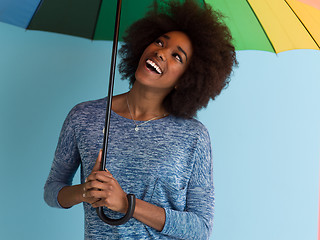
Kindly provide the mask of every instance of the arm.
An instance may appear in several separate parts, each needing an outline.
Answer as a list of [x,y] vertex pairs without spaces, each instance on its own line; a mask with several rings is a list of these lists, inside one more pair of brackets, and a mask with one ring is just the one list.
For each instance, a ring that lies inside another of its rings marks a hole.
[[60,191],[59,191],[57,199],[61,207],[65,208],[69,208],[80,203],[84,201],[83,197],[82,196],[84,191],[83,190],[83,185],[81,184],[78,185],[68,186],[63,187]]
[[[99,201],[100,200],[99,198],[91,197],[85,197],[85,189],[87,184],[85,183],[81,184],[72,186],[66,186],[64,187],[59,191],[57,199],[61,207],[65,208],[69,208],[73,206],[83,202],[87,202],[91,204],[93,204]],[[102,150],[100,150],[97,160],[92,170],[91,174],[99,170],[100,168],[101,162],[101,158]],[[92,189],[95,190],[97,189]]]
[[188,239],[208,239],[211,233],[213,221],[214,201],[213,172],[212,164],[211,145],[208,133],[205,130],[199,137],[196,150],[194,156],[195,161],[194,164],[191,177],[188,184],[186,200],[186,207],[185,211],[177,211],[167,208],[165,209],[166,213],[166,222],[162,233],[168,235],[179,238]]
[[80,156],[76,144],[75,136],[73,128],[73,121],[74,109],[68,115],[62,127],[59,139],[55,153],[55,155],[49,175],[44,187],[44,198],[46,202],[49,206],[60,208],[65,207],[71,207],[69,206],[61,206],[58,200],[58,194],[60,190],[72,184],[72,180],[77,169],[80,163]]
[[143,223],[157,230],[158,231],[162,231],[163,228],[165,224],[165,217],[166,219],[165,210],[162,208],[144,201],[137,198],[136,203],[136,208],[133,217]]

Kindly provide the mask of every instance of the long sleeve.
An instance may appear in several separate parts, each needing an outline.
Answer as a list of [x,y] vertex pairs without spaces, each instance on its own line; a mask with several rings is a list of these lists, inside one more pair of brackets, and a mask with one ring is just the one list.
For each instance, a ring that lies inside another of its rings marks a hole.
[[74,130],[74,114],[76,110],[72,109],[64,122],[60,135],[54,158],[50,172],[47,180],[44,187],[44,198],[47,204],[52,207],[62,208],[59,203],[57,199],[58,193],[63,187],[68,186],[72,184],[72,180],[77,169],[80,163],[80,159],[79,152],[77,148],[76,140]]
[[169,208],[165,208],[166,216],[166,220],[164,228],[162,231],[163,234],[182,239],[209,239],[212,230],[214,209],[214,195],[213,174],[212,161],[211,144],[207,130],[203,135],[199,137],[195,154],[195,160],[191,177],[188,185],[185,211],[177,211]]

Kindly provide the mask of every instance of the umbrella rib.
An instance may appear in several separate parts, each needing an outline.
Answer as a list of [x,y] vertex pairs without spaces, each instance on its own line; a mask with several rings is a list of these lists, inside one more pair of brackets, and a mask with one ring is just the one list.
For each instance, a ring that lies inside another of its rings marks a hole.
[[254,10],[248,1],[249,0],[246,0],[247,3],[251,9],[254,15],[258,22],[261,27],[261,28],[263,31],[271,46],[274,52],[274,53],[278,54],[277,53],[273,45],[266,32],[262,24],[256,14]]
[[26,28],[27,29],[29,29],[31,23],[34,17],[37,13],[41,6],[44,0],[41,0],[38,5],[36,11],[35,10]]
[[305,25],[299,17],[294,10],[287,1],[288,0],[284,0],[284,1],[295,15],[296,17],[300,22],[305,29],[308,33],[309,35],[312,39],[319,49],[320,51],[320,47],[319,45],[315,39]]
[[101,10],[102,1],[104,0],[100,0],[100,3],[98,8],[96,20],[94,26],[92,35],[91,39],[93,40],[95,35],[97,23],[98,23],[99,15],[100,12]]

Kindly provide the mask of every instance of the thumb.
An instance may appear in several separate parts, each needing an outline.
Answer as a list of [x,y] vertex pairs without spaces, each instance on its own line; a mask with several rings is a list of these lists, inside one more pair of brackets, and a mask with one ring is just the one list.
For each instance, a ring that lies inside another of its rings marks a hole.
[[96,162],[92,170],[92,172],[96,171],[100,171],[101,165],[102,151],[102,149],[100,149],[99,154],[96,160]]

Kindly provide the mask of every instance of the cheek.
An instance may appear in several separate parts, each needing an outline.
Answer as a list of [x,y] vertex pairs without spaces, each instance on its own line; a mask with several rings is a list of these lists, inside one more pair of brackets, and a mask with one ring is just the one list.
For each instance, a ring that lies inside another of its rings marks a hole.
[[166,77],[165,83],[166,81],[168,85],[168,86],[173,87],[176,85],[182,75],[184,71],[182,71],[178,69],[172,69],[172,70]]
[[139,61],[137,68],[135,72],[135,77],[137,78],[141,75],[142,69],[143,69],[145,64],[143,60],[141,60],[145,58],[143,58],[144,56],[144,54],[143,53]]
[[139,61],[137,69],[138,68],[141,67],[139,68],[143,67],[144,61],[141,59],[144,59],[144,53],[143,53],[140,58]]
[[177,81],[182,75],[183,75],[186,70],[186,67],[180,68],[182,67],[177,67],[179,68],[173,69],[172,73],[173,77],[174,75]]

